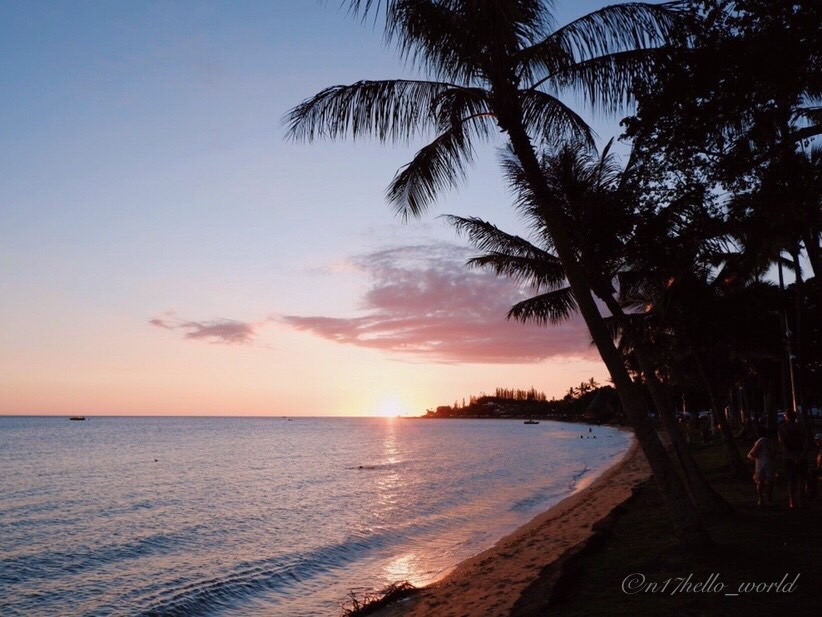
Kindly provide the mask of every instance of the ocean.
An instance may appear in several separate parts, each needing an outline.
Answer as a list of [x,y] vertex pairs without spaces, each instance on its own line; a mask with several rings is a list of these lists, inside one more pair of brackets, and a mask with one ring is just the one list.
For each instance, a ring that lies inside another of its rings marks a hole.
[[239,615],[296,617],[337,616],[349,593],[405,579],[419,586],[440,578],[458,562],[477,553],[587,483],[629,448],[631,436],[611,428],[549,422],[529,426],[515,420],[435,420],[364,418],[218,418],[92,417],[81,423],[62,417],[0,417],[0,614],[33,616],[100,615]]

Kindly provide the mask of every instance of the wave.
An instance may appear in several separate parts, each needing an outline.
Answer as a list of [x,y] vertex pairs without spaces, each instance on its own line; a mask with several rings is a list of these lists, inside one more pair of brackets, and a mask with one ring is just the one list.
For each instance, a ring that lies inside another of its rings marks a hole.
[[79,547],[70,551],[42,551],[37,553],[0,559],[0,582],[11,584],[29,579],[50,580],[100,567],[107,564],[154,555],[160,555],[174,552],[176,546],[182,544],[192,531],[176,534],[158,533],[128,542],[113,544],[94,548],[90,547]]
[[572,477],[572,482],[576,482],[577,481],[588,472],[591,470],[589,466],[586,465],[581,469],[575,472],[573,472]]
[[554,501],[558,498],[567,496],[575,490],[580,479],[592,470],[587,465],[582,468],[572,473],[571,478],[565,488],[559,488],[555,485],[544,487],[538,489],[528,496],[513,502],[509,509],[511,512],[523,512],[533,509],[538,506]]
[[163,581],[161,590],[147,589],[137,590],[124,599],[130,605],[138,605],[146,608],[139,614],[145,617],[185,617],[233,607],[263,593],[291,593],[295,585],[342,567],[396,542],[398,533],[387,531],[365,536],[350,536],[342,542],[321,547],[312,551],[286,554],[267,559],[237,563],[224,577],[193,580],[183,578],[173,581]]
[[592,469],[586,465],[582,469],[577,471],[573,473],[568,485],[568,489],[571,491],[575,490],[580,479],[587,473]]
[[540,491],[526,498],[521,499],[513,503],[509,509],[513,512],[524,512],[533,509],[540,504],[544,504],[558,497],[561,497],[567,495],[569,491],[565,490],[549,492]]

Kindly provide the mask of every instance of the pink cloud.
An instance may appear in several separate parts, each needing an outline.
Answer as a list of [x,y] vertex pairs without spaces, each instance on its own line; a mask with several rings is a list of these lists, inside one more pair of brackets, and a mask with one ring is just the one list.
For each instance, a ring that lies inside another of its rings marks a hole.
[[164,329],[185,331],[184,338],[196,340],[206,340],[213,343],[242,345],[251,343],[257,330],[261,324],[249,323],[225,319],[221,319],[204,322],[181,320],[174,317],[168,318],[156,318],[149,320],[150,324]]
[[283,316],[282,321],[299,330],[306,331],[333,341],[421,357],[440,362],[471,363],[513,363],[537,361],[553,357],[593,357],[586,328],[580,319],[574,318],[559,326],[543,327],[506,320],[505,315],[512,305],[527,297],[527,293],[508,280],[488,272],[468,270],[464,264],[470,254],[467,249],[445,244],[433,244],[388,249],[357,258],[352,263],[369,276],[374,283],[362,298],[363,315],[351,318],[327,316]]

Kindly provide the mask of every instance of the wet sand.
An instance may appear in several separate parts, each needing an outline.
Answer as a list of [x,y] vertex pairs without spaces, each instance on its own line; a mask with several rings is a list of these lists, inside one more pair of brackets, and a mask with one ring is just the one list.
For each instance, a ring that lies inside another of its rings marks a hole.
[[559,574],[559,565],[582,548],[595,532],[595,526],[608,518],[612,511],[631,496],[635,487],[650,477],[650,471],[636,441],[622,459],[593,481],[589,486],[578,491],[501,540],[491,548],[461,563],[442,580],[427,587],[411,598],[377,612],[378,617],[508,617],[513,614],[529,614],[544,602]]

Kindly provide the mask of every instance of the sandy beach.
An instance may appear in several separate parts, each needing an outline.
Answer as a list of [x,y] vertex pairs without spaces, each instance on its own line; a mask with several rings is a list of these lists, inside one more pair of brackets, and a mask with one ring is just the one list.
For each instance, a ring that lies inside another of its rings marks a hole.
[[576,492],[498,542],[491,548],[461,563],[442,580],[427,587],[411,598],[378,612],[379,617],[499,617],[534,614],[546,599],[561,570],[560,565],[579,551],[595,533],[597,525],[609,517],[615,508],[631,497],[635,487],[651,476],[649,468],[636,442],[621,460],[598,477],[588,486]]

